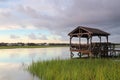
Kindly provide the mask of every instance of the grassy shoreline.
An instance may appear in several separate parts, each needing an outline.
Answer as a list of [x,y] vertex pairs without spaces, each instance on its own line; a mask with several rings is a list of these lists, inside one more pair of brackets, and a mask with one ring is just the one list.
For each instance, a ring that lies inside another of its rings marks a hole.
[[43,61],[33,62],[30,66],[29,64],[28,70],[30,73],[36,76],[42,80],[119,80],[120,78],[120,62],[119,60],[117,61],[110,59],[77,59],[73,60],[57,60]]
[[58,47],[69,47],[67,46],[0,46],[0,49],[9,49],[22,48],[45,48]]

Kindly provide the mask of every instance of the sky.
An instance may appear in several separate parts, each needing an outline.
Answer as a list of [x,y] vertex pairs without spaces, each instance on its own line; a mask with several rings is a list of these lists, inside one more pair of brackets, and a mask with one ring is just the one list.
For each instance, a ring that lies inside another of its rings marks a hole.
[[21,42],[27,43],[29,42],[42,43],[44,42],[49,43],[53,42],[58,43],[69,42],[69,38],[68,33],[70,32],[78,26],[85,26],[89,27],[96,28],[103,30],[111,34],[109,38],[109,41],[112,42],[116,42],[120,43],[120,0],[0,0],[0,42],[10,42],[8,43]]

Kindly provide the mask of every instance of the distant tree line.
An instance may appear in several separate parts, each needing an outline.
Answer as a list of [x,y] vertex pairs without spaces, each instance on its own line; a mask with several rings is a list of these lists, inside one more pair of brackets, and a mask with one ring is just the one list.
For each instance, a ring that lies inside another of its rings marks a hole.
[[16,43],[6,43],[2,42],[1,44],[0,42],[0,46],[68,46],[70,44],[66,43],[24,43],[20,42]]

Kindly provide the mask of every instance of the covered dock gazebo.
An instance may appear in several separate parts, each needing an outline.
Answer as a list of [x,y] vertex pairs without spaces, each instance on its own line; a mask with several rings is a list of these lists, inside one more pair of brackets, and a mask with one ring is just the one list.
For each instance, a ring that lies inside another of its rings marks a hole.
[[[79,26],[76,28],[68,34],[70,37],[70,45],[71,59],[74,55],[74,52],[77,52],[79,57],[81,57],[83,55],[88,55],[88,57],[97,57],[97,56],[99,57],[104,56],[108,56],[108,47],[109,43],[108,41],[108,37],[110,34],[106,32],[99,29],[86,27],[80,26]],[[79,43],[75,44],[72,43],[72,39],[76,37],[77,39],[78,37],[78,42]],[[93,42],[92,38],[97,36],[99,40],[100,41],[94,42]],[[83,38],[85,38],[87,42],[85,43],[87,44],[83,44],[81,40]],[[102,42],[102,37],[105,37],[106,38],[105,42]]]

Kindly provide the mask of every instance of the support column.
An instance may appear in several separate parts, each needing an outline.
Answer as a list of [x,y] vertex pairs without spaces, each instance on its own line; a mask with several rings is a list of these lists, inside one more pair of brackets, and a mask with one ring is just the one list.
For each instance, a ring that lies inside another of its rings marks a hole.
[[108,56],[108,50],[109,46],[108,41],[108,36],[106,36],[107,42],[107,58]]
[[72,43],[71,45],[72,41],[72,36],[70,36],[70,49],[71,51],[71,47]]
[[97,37],[101,40],[99,42],[101,43],[102,42],[101,37],[102,36],[99,36]]
[[87,45],[89,45],[89,38],[87,38]]
[[71,58],[75,55],[72,53],[72,46],[71,48],[72,42],[72,36],[70,36],[70,56]]
[[79,39],[79,51],[81,48],[81,37],[82,36],[78,35]]
[[[81,49],[81,35],[78,35],[79,39],[79,49],[80,51]],[[81,58],[81,52],[79,51],[78,54],[79,58]]]
[[112,53],[111,48],[112,50],[111,46],[112,46],[110,42],[109,48],[110,46],[110,58],[112,55]]
[[92,56],[92,35],[90,38],[90,54],[89,52],[91,58]]
[[81,48],[81,33],[82,33],[79,27],[79,35],[78,33],[79,41],[79,51]]
[[87,38],[87,48],[88,46],[87,50],[89,50],[89,38]]
[[107,39],[107,45],[108,43],[108,36],[106,37]]
[[99,48],[99,52],[100,58],[102,53],[101,50],[102,47],[101,42],[101,36],[99,36],[100,42]]

